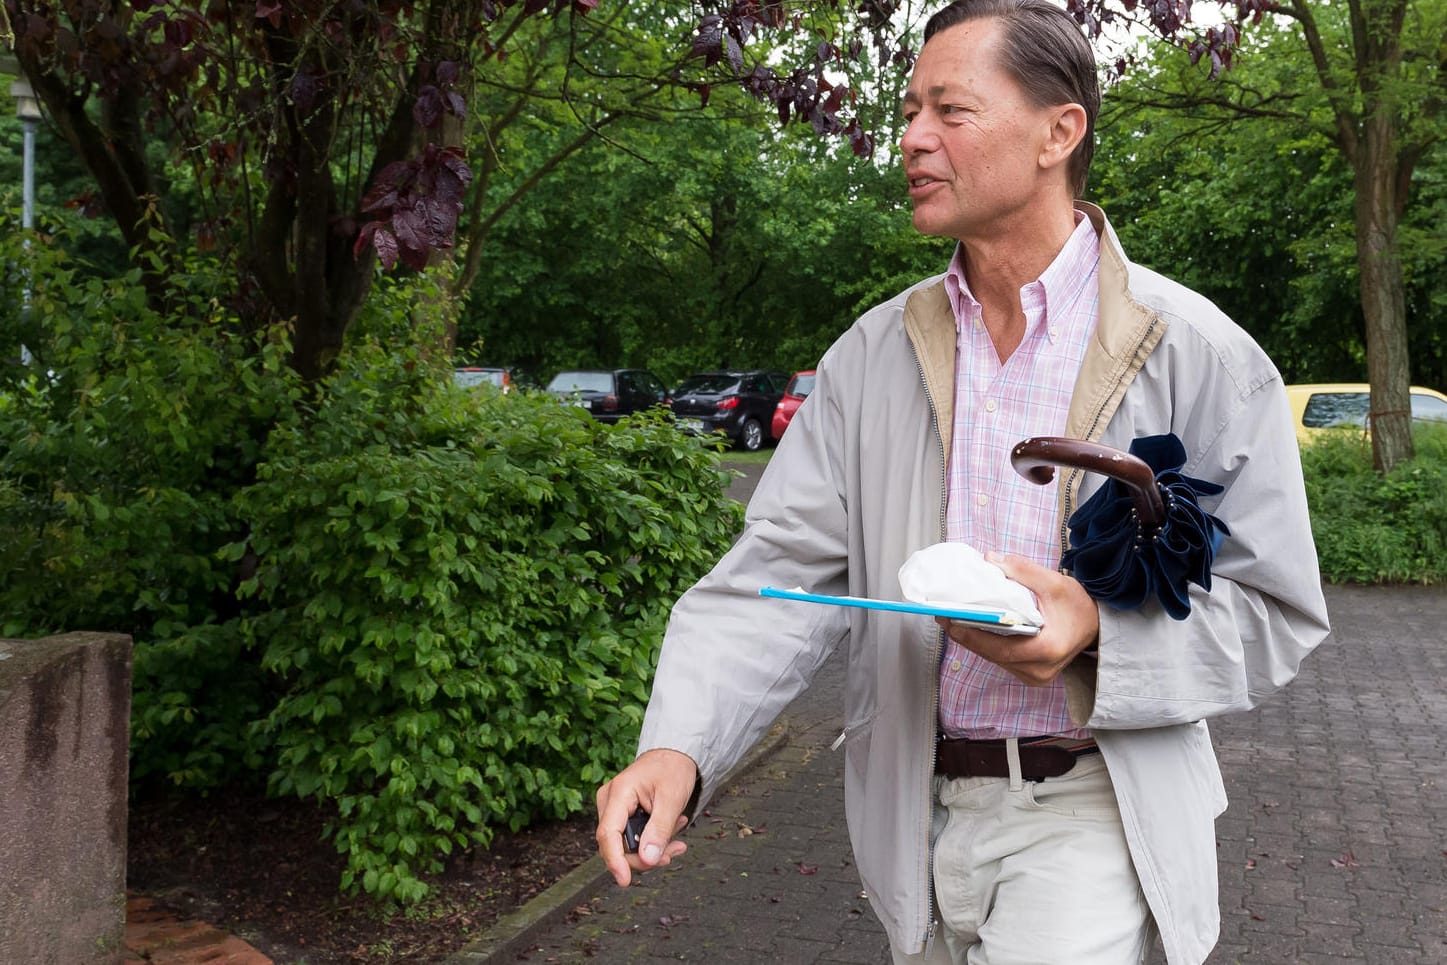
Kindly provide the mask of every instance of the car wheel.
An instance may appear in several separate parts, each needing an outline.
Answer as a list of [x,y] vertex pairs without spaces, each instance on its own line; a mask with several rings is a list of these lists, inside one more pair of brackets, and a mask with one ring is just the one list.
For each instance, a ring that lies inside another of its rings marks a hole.
[[761,424],[756,419],[750,418],[745,420],[741,428],[738,440],[739,447],[750,452],[757,451],[763,446],[764,432]]

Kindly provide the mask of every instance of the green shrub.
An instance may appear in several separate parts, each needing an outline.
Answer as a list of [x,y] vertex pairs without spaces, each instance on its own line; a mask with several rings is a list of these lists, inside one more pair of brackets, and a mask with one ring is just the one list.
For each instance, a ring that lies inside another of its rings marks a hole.
[[230,549],[234,560],[249,548],[261,562],[244,592],[261,610],[246,620],[246,633],[288,690],[260,727],[277,751],[273,791],[339,802],[334,838],[349,859],[345,882],[379,895],[414,900],[426,891],[419,877],[455,847],[488,842],[492,827],[519,828],[536,818],[560,818],[583,808],[590,790],[631,758],[666,616],[673,600],[727,548],[740,521],[712,452],[657,419],[611,428],[542,396],[458,393],[412,365],[374,357],[332,381],[311,424],[274,437],[270,458],[241,500],[253,527],[249,540]]
[[287,370],[285,333],[247,333],[207,287],[218,274],[204,262],[176,283],[186,294],[168,314],[149,308],[136,275],[106,280],[86,276],[53,250],[39,243],[27,255],[38,270],[31,313],[34,365],[5,372],[4,418],[0,420],[0,632],[10,636],[37,636],[64,630],[111,630],[134,636],[132,777],[138,785],[153,778],[206,787],[260,765],[245,729],[263,707],[265,686],[257,661],[247,659],[235,629],[223,625],[237,613],[235,567],[218,554],[245,531],[232,503],[237,489],[250,482],[269,430],[294,417],[299,387]]
[[1426,426],[1415,431],[1417,457],[1383,477],[1372,469],[1370,446],[1358,436],[1343,432],[1303,448],[1302,457],[1315,541],[1324,580],[1340,583],[1436,583],[1447,579],[1447,427]]
[[357,328],[376,340],[349,348],[336,375],[321,386],[303,387],[289,370],[284,332],[249,332],[213,289],[221,268],[199,262],[175,280],[177,307],[162,314],[149,307],[137,278],[87,279],[39,244],[27,340],[37,364],[0,368],[0,631],[19,638],[78,628],[129,632],[135,640],[131,775],[137,792],[159,782],[207,790],[240,781],[267,781],[274,792],[318,799],[336,815],[331,834],[349,860],[345,884],[406,902],[424,894],[423,876],[455,847],[488,842],[493,829],[577,812],[594,786],[631,757],[668,607],[728,546],[742,519],[713,451],[657,419],[611,428],[545,398],[458,390],[416,344],[430,339],[412,325],[430,292],[423,286],[379,284]]

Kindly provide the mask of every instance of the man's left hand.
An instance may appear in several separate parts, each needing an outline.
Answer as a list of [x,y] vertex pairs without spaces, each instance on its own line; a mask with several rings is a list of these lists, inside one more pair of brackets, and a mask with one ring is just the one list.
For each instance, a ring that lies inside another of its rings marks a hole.
[[1099,617],[1095,601],[1088,596],[1079,582],[1073,578],[1020,557],[992,554],[987,557],[1002,568],[1005,575],[1024,585],[1034,593],[1045,623],[1041,631],[1033,636],[999,634],[965,624],[954,623],[946,618],[936,618],[953,641],[1004,669],[1029,686],[1045,686],[1051,684],[1065,667],[1099,637]]

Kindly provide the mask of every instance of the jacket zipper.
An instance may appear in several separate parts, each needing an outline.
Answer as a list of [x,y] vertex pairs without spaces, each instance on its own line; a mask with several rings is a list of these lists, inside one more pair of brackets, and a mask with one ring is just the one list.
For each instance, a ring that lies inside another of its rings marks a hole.
[[[927,776],[925,823],[922,829],[926,844],[926,863],[927,924],[924,952],[925,959],[929,960],[936,935],[935,899],[931,869],[932,857],[930,850],[932,803],[929,793],[929,775],[933,775],[937,762],[937,743],[930,744],[930,760]],[[936,428],[941,459],[939,530],[939,538],[942,542],[947,536],[947,488],[948,470],[943,432],[936,407],[927,382],[917,346],[911,338],[911,348],[914,353],[922,387],[930,410],[931,420]],[[938,707],[940,696],[940,676],[938,667],[944,652],[945,631],[941,629],[935,633],[931,664],[935,669],[932,681],[932,699],[927,706],[929,717],[925,730],[933,734],[937,726]]]

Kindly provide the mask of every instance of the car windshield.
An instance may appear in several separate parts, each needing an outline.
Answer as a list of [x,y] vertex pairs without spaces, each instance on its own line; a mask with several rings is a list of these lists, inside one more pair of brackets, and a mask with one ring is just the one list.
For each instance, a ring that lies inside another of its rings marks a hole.
[[734,389],[737,385],[739,380],[735,377],[724,374],[705,374],[691,376],[683,380],[676,389],[674,395],[683,395],[693,393],[715,394],[727,392]]
[[613,387],[612,374],[604,372],[562,372],[555,376],[548,385],[548,391],[557,392],[585,391],[590,392],[611,392]]
[[815,374],[809,373],[795,376],[788,390],[789,394],[801,397],[807,397],[813,389],[815,381]]

